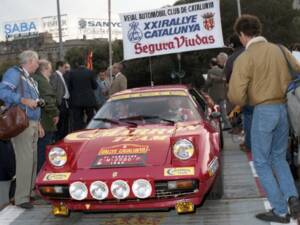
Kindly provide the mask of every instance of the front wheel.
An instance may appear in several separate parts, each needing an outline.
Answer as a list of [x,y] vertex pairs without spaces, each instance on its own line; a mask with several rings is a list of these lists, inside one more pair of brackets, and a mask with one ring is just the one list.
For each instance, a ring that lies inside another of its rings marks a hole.
[[224,193],[224,181],[222,165],[223,163],[222,156],[220,156],[220,167],[214,182],[208,194],[207,195],[207,199],[214,200],[216,200],[221,199]]

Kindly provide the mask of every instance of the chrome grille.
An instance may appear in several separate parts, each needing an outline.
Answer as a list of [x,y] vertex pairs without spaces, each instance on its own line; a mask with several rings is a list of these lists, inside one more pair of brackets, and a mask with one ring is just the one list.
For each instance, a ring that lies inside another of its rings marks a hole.
[[196,193],[200,190],[196,189],[193,191],[179,191],[175,192],[162,190],[157,190],[156,193],[156,198],[165,198],[176,197],[174,198],[186,195],[188,195]]

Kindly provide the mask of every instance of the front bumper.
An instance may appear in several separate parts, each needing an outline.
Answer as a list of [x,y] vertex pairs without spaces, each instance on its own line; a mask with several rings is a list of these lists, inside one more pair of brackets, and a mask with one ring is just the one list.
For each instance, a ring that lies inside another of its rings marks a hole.
[[54,206],[64,206],[70,210],[75,211],[103,211],[107,210],[124,211],[143,210],[173,208],[180,202],[189,202],[195,205],[199,205],[201,202],[210,186],[210,182],[200,183],[197,179],[192,180],[193,186],[192,188],[182,188],[170,190],[167,186],[168,181],[156,181],[154,187],[155,187],[154,192],[149,198],[145,199],[139,199],[131,197],[127,199],[121,200],[110,198],[101,201],[91,198],[90,196],[86,199],[82,201],[73,200],[70,196],[68,189],[68,185],[62,185],[60,189],[62,194],[44,193],[45,188],[52,186],[38,186],[38,190],[43,198],[47,199]]
[[190,202],[194,205],[198,205],[203,201],[203,196],[192,195],[188,197],[181,197],[169,199],[150,199],[141,201],[137,200],[133,200],[122,202],[105,202],[105,203],[97,201],[76,201],[72,200],[56,201],[51,201],[53,206],[60,206],[62,205],[72,211],[128,211],[151,210],[156,210],[170,208],[174,208],[177,202]]
[[[125,169],[119,169],[117,177],[113,178],[114,172],[113,170],[110,171],[106,170],[106,173],[102,170],[100,175],[99,170],[79,171],[68,176],[68,179],[64,181],[45,181],[47,171],[41,171],[36,182],[36,188],[42,197],[48,201],[50,201],[53,206],[66,206],[69,210],[90,211],[102,211],[109,210],[124,211],[156,209],[174,208],[178,202],[184,201],[193,203],[195,205],[199,205],[213,183],[215,176],[203,178],[198,172],[195,172],[195,174],[186,176],[182,175],[167,177],[160,171],[164,171],[162,167],[158,168],[153,167],[151,168],[140,168],[133,173],[127,170],[125,174]],[[142,178],[147,179],[151,182],[153,191],[150,197],[146,199],[138,199],[131,193],[129,197],[123,200],[115,199],[110,193],[107,199],[99,201],[93,198],[89,192],[87,198],[81,201],[78,201],[71,198],[69,192],[69,186],[72,182],[79,181],[84,182],[89,190],[89,184],[98,179],[107,183],[109,188],[113,180],[122,179],[128,182],[130,188],[133,182],[133,181]],[[167,183],[177,181],[186,181],[192,181],[192,187],[177,188],[171,190]],[[53,187],[57,187],[58,186],[61,194],[51,194],[41,191],[42,188]],[[200,171],[196,167],[195,171]]]

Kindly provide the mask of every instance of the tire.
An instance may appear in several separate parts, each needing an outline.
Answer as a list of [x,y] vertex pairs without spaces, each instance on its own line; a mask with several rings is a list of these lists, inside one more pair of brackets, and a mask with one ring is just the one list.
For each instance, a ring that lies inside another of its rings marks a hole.
[[220,132],[219,139],[220,139],[219,142],[220,147],[220,151],[222,151],[224,147],[224,138],[221,122],[221,120],[219,120],[219,134]]
[[224,147],[224,137],[223,132],[224,131],[220,130],[220,150],[222,151]]
[[222,198],[224,193],[224,185],[223,168],[223,163],[222,156],[220,156],[220,168],[213,184],[207,195],[207,199],[212,200],[217,200]]

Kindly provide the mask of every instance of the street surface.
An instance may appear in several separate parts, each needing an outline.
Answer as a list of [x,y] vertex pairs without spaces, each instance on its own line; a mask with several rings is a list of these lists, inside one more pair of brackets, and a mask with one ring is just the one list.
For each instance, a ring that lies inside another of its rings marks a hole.
[[[198,207],[196,212],[192,214],[178,215],[174,209],[166,212],[137,212],[115,213],[91,213],[87,214],[78,212],[73,212],[69,218],[54,217],[51,213],[51,207],[41,200],[35,202],[35,209],[27,211],[11,205],[0,211],[0,225],[94,225],[172,225],[176,224],[189,225],[263,225],[269,224],[274,225],[278,223],[266,223],[258,220],[253,216],[257,213],[269,209],[269,205],[260,186],[251,162],[251,156],[240,151],[237,143],[233,143],[231,135],[225,133],[224,164],[223,168],[225,193],[221,200],[206,200],[202,206]],[[290,224],[295,225],[299,223],[293,220]]]

